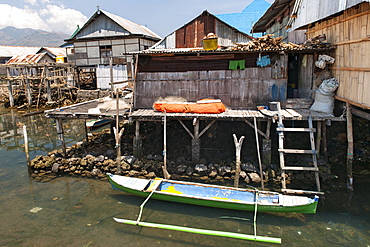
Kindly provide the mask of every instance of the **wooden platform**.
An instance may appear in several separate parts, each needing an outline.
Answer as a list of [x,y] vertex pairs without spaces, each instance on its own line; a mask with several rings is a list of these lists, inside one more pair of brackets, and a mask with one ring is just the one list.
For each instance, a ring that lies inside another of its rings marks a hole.
[[[208,120],[241,121],[247,119],[257,118],[257,120],[262,121],[270,119],[278,120],[278,112],[265,109],[263,110],[254,110],[228,109],[224,112],[219,114],[208,114],[186,113],[166,113],[166,117],[170,119],[192,119],[196,118],[202,120]],[[116,117],[116,109],[101,109],[96,113],[93,111],[101,104],[105,102],[101,99],[97,99],[81,103],[45,111],[46,116],[52,118],[86,119],[94,119],[98,118],[103,119],[111,119]],[[313,121],[323,121],[327,120],[338,121],[345,121],[345,118],[324,115],[316,112],[313,112],[307,109],[282,109],[283,119],[288,120],[307,120],[310,115]],[[151,109],[138,109],[131,112],[129,109],[120,109],[120,118],[126,118],[130,117],[132,120],[145,121],[160,121],[164,118],[164,113]]]

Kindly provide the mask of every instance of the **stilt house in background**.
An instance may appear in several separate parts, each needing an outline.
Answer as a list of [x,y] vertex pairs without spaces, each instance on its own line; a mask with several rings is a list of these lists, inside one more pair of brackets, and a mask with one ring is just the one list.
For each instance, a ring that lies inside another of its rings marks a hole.
[[[343,0],[339,1],[321,0],[314,4],[309,0],[293,0],[289,1],[277,0],[255,26],[253,30],[263,32],[274,33],[278,30],[287,30],[286,37],[290,38],[289,33],[299,30],[303,30],[309,39],[322,35],[326,35],[326,41],[336,45],[336,50],[332,54],[335,59],[335,63],[329,67],[328,76],[336,77],[339,81],[339,85],[335,98],[347,106],[348,145],[348,160],[347,164],[348,180],[348,184],[350,188],[353,186],[352,170],[353,152],[352,114],[353,114],[370,120],[370,97],[368,97],[370,90],[370,60],[368,59],[370,55],[370,41],[369,37],[370,29],[370,5],[369,0]],[[317,76],[314,70],[313,76]],[[280,8],[276,9],[278,5]]]
[[247,6],[242,12],[238,13],[220,14],[216,15],[218,18],[241,31],[254,37],[258,37],[263,36],[260,34],[253,34],[252,32],[252,28],[253,26],[265,12],[270,6],[271,4],[267,2],[264,0],[255,0]]
[[160,37],[148,28],[108,12],[98,9],[89,20],[70,37],[66,42],[73,44],[73,48],[68,48],[67,56],[69,62],[75,63],[79,73],[80,84],[85,80],[94,82],[98,88],[110,88],[110,58],[113,58],[113,76],[114,81],[120,81],[127,80],[131,75],[131,66],[132,62],[131,57],[123,56],[122,53],[144,50],[150,47],[161,39]]
[[175,31],[168,35],[163,39],[152,47],[150,49],[162,49],[185,48],[198,48],[203,46],[202,40],[208,33],[213,33],[218,35],[218,45],[223,46],[229,46],[235,43],[241,43],[250,41],[253,37],[239,30],[223,21],[219,18],[205,10],[204,12],[191,21]]

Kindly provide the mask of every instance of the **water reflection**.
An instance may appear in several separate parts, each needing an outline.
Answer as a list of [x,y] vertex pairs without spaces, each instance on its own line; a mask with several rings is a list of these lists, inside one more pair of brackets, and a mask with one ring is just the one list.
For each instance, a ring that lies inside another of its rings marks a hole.
[[[240,240],[206,236],[119,224],[112,220],[112,216],[134,220],[137,219],[140,205],[144,199],[113,190],[107,181],[65,176],[56,178],[46,183],[35,182],[28,175],[26,160],[24,152],[22,126],[27,126],[30,145],[31,159],[38,155],[44,155],[53,150],[61,148],[61,142],[57,140],[55,125],[52,119],[47,119],[42,115],[23,117],[15,110],[0,109],[0,215],[1,219],[0,230],[0,246],[172,246],[269,246],[262,243],[256,243]],[[345,178],[343,184],[337,181],[319,204],[318,213],[314,215],[275,214],[259,213],[257,219],[257,234],[282,238],[283,246],[370,246],[370,220],[369,210],[370,196],[368,192],[369,180],[357,178],[355,182],[355,194],[350,202],[345,189]],[[142,220],[152,222],[249,234],[253,234],[253,213],[240,211],[226,210],[149,200],[144,209]],[[67,146],[85,138],[84,121],[63,121]],[[36,207],[42,209],[36,213],[29,212]]]

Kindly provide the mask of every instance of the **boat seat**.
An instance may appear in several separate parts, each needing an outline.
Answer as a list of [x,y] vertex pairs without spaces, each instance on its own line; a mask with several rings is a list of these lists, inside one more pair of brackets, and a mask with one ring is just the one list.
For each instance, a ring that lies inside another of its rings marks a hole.
[[159,178],[152,181],[152,182],[146,190],[146,191],[151,192],[157,189],[161,183],[163,181],[161,180],[163,179]]

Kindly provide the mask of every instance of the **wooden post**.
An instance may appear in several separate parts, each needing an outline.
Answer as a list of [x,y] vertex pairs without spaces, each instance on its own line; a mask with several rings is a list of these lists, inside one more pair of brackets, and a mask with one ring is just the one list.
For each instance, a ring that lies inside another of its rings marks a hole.
[[270,164],[271,166],[271,156],[272,158],[271,149],[271,144],[270,131],[272,122],[270,119],[267,121],[266,134],[267,138],[263,138],[262,141],[262,163],[269,166]]
[[[111,98],[115,97],[114,96],[114,87],[113,80],[114,82],[113,77],[113,59],[111,56],[109,60],[110,64],[110,74],[111,90]],[[118,89],[116,92],[117,95],[116,96],[118,99]]]
[[200,146],[199,129],[199,119],[195,118],[194,118],[193,122],[194,128],[194,133],[192,141],[192,161],[199,161],[200,159]]
[[85,134],[86,142],[89,142],[88,133],[88,129],[86,123],[86,118],[84,121]]
[[117,164],[117,169],[118,173],[121,173],[121,144],[120,146],[121,141],[121,137],[123,133],[124,129],[123,127],[119,132],[119,99],[118,90],[117,88],[116,95],[116,127],[114,128],[116,144],[117,160],[116,158]]
[[167,122],[166,117],[166,110],[164,113],[164,147],[163,151],[164,161],[164,165],[162,167],[163,175],[165,179],[169,179],[170,177],[170,175],[167,170],[167,152],[166,148],[167,144],[167,137],[166,139],[167,134],[167,130],[166,126]]
[[142,152],[142,138],[140,136],[140,121],[136,120],[138,121],[135,121],[135,136],[133,140],[133,154],[134,156],[139,158],[142,157],[143,153]]
[[322,127],[322,136],[323,152],[325,160],[326,161],[328,161],[327,143],[327,131],[326,124],[323,124]]
[[263,191],[264,189],[264,183],[263,178],[264,180],[263,173],[261,158],[259,145],[259,141],[257,129],[258,128],[257,126],[256,117],[254,117],[254,125],[256,141],[257,148],[257,152],[259,164],[260,173],[261,181],[261,186]]
[[32,165],[31,164],[30,160],[29,151],[28,138],[26,125],[23,125],[24,142],[25,148],[26,157],[28,166]]
[[6,67],[6,70],[8,82],[8,89],[9,99],[10,107],[14,107],[14,99],[13,94],[12,81],[10,79],[10,68],[8,67]]
[[354,189],[353,182],[353,152],[354,148],[353,137],[353,131],[352,114],[351,110],[352,106],[348,103],[346,103],[347,115],[346,113],[347,127],[347,139],[348,143],[347,156],[347,188],[351,191],[355,190]]
[[320,154],[321,147],[322,133],[322,121],[318,121],[317,124],[316,142],[317,157],[319,158]]
[[64,134],[62,123],[62,120],[60,118],[56,118],[56,124],[58,139],[62,141],[62,146],[63,154],[65,158],[67,157],[66,150]]
[[234,181],[234,187],[238,187],[239,185],[239,180],[241,168],[241,150],[243,141],[245,137],[243,136],[239,139],[241,140],[237,140],[237,138],[235,134],[233,134],[234,142],[236,150],[236,169]]
[[25,67],[26,74],[25,75],[26,96],[28,104],[28,106],[31,106],[32,104],[32,97],[30,83],[28,77],[28,69],[29,68]]

